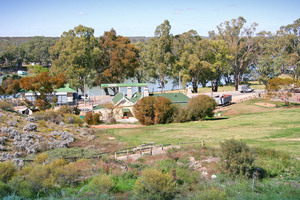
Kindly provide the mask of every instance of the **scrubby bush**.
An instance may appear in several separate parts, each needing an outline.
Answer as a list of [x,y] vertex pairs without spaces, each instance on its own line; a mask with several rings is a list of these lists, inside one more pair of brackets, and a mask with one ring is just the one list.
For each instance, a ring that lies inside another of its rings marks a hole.
[[0,100],[0,108],[1,110],[10,111],[14,110],[13,107],[14,106],[10,103],[4,100]]
[[172,119],[174,112],[174,106],[172,103],[172,101],[164,97],[161,97],[159,96],[154,104],[155,111],[155,115],[154,122],[156,124],[164,124],[172,122],[173,118]]
[[142,175],[138,178],[134,187],[134,194],[137,200],[138,199],[145,199],[145,200],[149,199],[166,200],[173,199],[176,194],[176,183],[169,174],[162,173],[161,171],[153,169],[147,169],[142,172]]
[[6,183],[13,177],[17,170],[13,163],[14,162],[9,161],[5,161],[5,162],[0,163],[0,181],[4,182],[5,183]]
[[239,175],[243,175],[249,178],[252,174],[254,159],[253,153],[248,146],[243,142],[232,139],[230,140],[225,140],[225,142],[221,143],[220,142],[221,152],[221,164],[222,168],[224,171],[228,171],[231,175],[235,176]]
[[34,113],[33,116],[38,120],[44,120],[52,122],[58,124],[63,121],[63,116],[59,113],[52,110],[48,110],[50,111],[42,111]]
[[67,105],[64,105],[60,106],[60,107],[57,111],[58,113],[63,114],[73,114],[73,108]]
[[1,181],[0,182],[0,198],[2,198],[6,196],[10,193],[10,187],[5,183]]
[[189,110],[185,108],[180,105],[175,105],[174,108],[173,122],[177,123],[181,123],[188,122],[190,117],[189,116]]
[[152,125],[154,124],[155,114],[155,110],[154,105],[157,99],[155,97],[149,96],[150,97],[145,97],[140,100],[134,105],[133,110],[135,116],[141,124],[146,125]]
[[99,113],[94,113],[91,111],[89,112],[87,112],[84,118],[84,121],[89,125],[97,125],[101,123],[100,118],[101,114]]
[[78,115],[72,114],[65,114],[64,117],[64,122],[67,124],[77,124],[78,126],[82,126],[84,122]]
[[158,98],[150,96],[151,97],[145,97],[140,100],[134,105],[133,110],[134,113],[136,118],[138,119],[140,123],[144,125],[163,124],[172,122],[174,110],[174,106],[170,100],[164,97],[158,97]]
[[213,112],[217,105],[214,99],[206,95],[200,95],[196,97],[190,99],[186,107],[186,108],[188,111],[188,120],[195,121],[204,119],[206,117],[211,117],[215,114]]
[[114,185],[113,181],[110,175],[105,174],[101,174],[99,175],[94,177],[92,181],[89,184],[89,190],[92,192],[96,193],[98,195],[104,194],[108,194],[110,192]]

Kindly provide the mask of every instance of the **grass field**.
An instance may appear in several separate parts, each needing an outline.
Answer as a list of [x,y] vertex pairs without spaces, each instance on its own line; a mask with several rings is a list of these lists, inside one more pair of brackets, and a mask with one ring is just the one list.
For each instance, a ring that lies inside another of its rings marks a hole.
[[131,129],[121,129],[107,130],[105,134],[111,135],[121,142],[131,145],[139,145],[143,142],[147,141],[159,144],[175,143],[204,140],[207,146],[219,147],[219,142],[232,138],[241,139],[251,146],[267,148],[288,152],[300,158],[300,106],[299,104],[289,108],[282,106],[271,108],[261,106],[254,104],[263,100],[252,100],[243,103],[230,106],[227,110],[222,111],[222,116],[218,118],[202,121],[183,123],[176,123],[164,125],[157,125]]

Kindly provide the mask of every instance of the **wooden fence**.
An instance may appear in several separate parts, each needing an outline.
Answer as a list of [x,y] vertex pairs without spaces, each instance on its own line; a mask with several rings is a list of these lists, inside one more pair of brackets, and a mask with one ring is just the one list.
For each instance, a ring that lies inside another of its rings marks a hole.
[[[184,142],[172,144],[173,143],[163,144],[159,144],[157,145],[153,142],[144,142],[139,146],[134,146],[120,149],[120,151],[112,152],[114,153],[106,152],[102,152],[89,157],[71,156],[61,156],[60,158],[70,161],[75,161],[79,159],[85,158],[86,159],[100,159],[104,157],[105,157],[109,158],[113,156],[116,159],[118,159],[118,156],[124,155],[128,156],[133,154],[137,154],[137,153],[141,155],[146,154],[152,155],[153,150],[154,148],[158,149],[160,147],[163,152],[165,147],[174,148],[179,148],[183,146],[181,145],[196,144],[201,144],[204,148],[205,144],[203,139],[200,141]],[[27,162],[33,162],[34,160],[29,159],[28,159],[21,160],[24,162],[24,166]],[[6,160],[0,160],[0,162],[4,162]]]

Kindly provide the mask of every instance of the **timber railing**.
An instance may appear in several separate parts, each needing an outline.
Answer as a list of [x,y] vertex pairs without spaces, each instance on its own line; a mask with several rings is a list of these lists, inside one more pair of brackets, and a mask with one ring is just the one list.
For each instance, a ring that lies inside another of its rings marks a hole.
[[[155,149],[160,149],[160,147],[162,151],[164,151],[166,147],[171,148],[181,148],[183,144],[184,145],[193,144],[200,144],[204,147],[205,145],[204,140],[200,140],[202,141],[181,142],[179,143],[155,144],[155,142],[144,142],[139,146],[133,146],[120,149],[120,151],[112,152],[114,153],[108,152],[103,152],[95,154],[94,155],[85,157],[86,156],[62,156],[58,158],[60,158],[71,161],[75,161],[81,159],[100,159],[105,157],[110,158],[113,156],[116,159],[118,159],[118,156],[125,155],[128,157],[129,155],[136,154],[144,155],[145,154],[152,155],[152,151]],[[24,166],[26,162],[32,162],[35,160],[27,159],[23,159],[25,160],[19,159],[24,162]],[[0,160],[0,162],[4,162],[6,160]]]

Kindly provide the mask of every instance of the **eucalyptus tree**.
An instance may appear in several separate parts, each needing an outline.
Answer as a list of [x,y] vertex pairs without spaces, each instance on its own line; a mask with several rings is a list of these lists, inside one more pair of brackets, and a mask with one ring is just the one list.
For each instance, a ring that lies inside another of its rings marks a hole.
[[168,20],[165,20],[163,23],[156,27],[155,33],[155,37],[150,40],[149,57],[150,55],[151,63],[151,68],[149,71],[150,76],[155,79],[158,79],[163,92],[164,92],[165,84],[167,80],[166,79],[171,76],[172,68],[174,57],[172,53],[172,46],[173,36],[170,34],[171,26]]
[[233,58],[230,54],[229,49],[228,49],[224,40],[210,40],[210,44],[209,45],[212,52],[212,54],[213,58],[211,60],[212,68],[211,68],[213,73],[212,76],[215,81],[215,85],[213,85],[213,80],[212,83],[212,91],[217,92],[218,90],[218,86],[221,79],[224,74],[228,73],[229,70],[230,72],[230,68],[229,64],[232,60]]
[[[134,77],[136,78],[138,83],[146,82],[149,81],[149,69],[151,65],[151,61],[149,55],[149,44],[146,42],[140,42],[140,41],[135,44],[136,46],[139,50],[139,55],[138,59],[139,65],[136,69],[135,67],[135,73]],[[141,90],[141,88],[138,89]],[[140,90],[139,92],[141,92]]]
[[300,72],[300,22],[300,18],[296,20],[295,20],[293,24],[289,24],[285,26],[282,26],[278,32],[279,36],[281,36],[282,40],[281,50],[284,52],[282,55],[283,56],[284,70],[287,73],[291,74],[291,75],[295,82],[297,82],[299,78]]
[[93,67],[94,61],[93,55],[94,50],[97,45],[97,41],[94,35],[94,29],[80,25],[72,29],[67,32],[64,32],[54,46],[50,48],[50,54],[52,62],[51,70],[50,71],[54,74],[58,74],[62,73],[65,74],[71,86],[77,89],[81,89],[85,95],[85,82],[90,83],[94,78],[94,71]]
[[188,82],[192,82],[192,84],[193,90],[196,94],[198,90],[198,84],[201,83],[201,84],[204,88],[210,79],[211,81],[213,72],[212,71],[212,64],[213,55],[209,45],[209,41],[206,39],[204,39],[199,41],[195,44],[196,43],[189,43],[185,45],[184,44],[184,49],[182,54],[181,52],[180,58],[176,65],[180,66],[182,71],[182,80],[184,83]]
[[48,65],[50,62],[51,61],[49,52],[49,48],[54,45],[57,39],[55,38],[49,38],[38,36],[36,36],[31,39],[25,42],[21,45],[21,47],[24,51],[25,55],[25,60],[27,63],[32,62],[37,62],[40,64],[44,64]]
[[172,51],[174,56],[174,64],[172,70],[172,76],[174,79],[179,81],[179,86],[182,81],[183,85],[184,86],[187,82],[191,82],[191,79],[190,74],[188,70],[189,66],[188,65],[188,56],[189,54],[193,54],[195,51],[196,46],[197,42],[201,40],[201,38],[195,30],[191,30],[183,33],[175,36],[173,40],[173,47]]
[[[134,77],[136,69],[139,67],[138,56],[139,58],[139,49],[135,45],[131,44],[129,38],[121,36],[122,35],[117,35],[115,30],[111,28],[111,30],[104,33],[104,35],[99,38],[98,45],[94,52],[95,56],[94,58],[95,62],[94,65],[98,76],[97,77],[99,85],[103,82],[108,83],[119,83],[124,82],[125,79],[129,78]],[[112,86],[112,89],[115,95],[118,91],[118,88]],[[108,90],[104,91],[108,94]]]
[[256,61],[258,54],[259,47],[258,43],[260,39],[259,37],[255,37],[254,33],[258,24],[254,23],[249,27],[245,27],[246,21],[242,16],[237,19],[233,19],[230,21],[226,21],[217,26],[218,30],[218,34],[217,37],[225,41],[227,48],[229,49],[230,55],[234,59],[229,63],[233,70],[234,75],[235,89],[238,90],[238,86],[241,82],[244,74],[249,67]]

